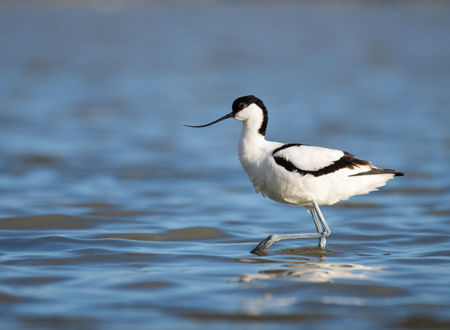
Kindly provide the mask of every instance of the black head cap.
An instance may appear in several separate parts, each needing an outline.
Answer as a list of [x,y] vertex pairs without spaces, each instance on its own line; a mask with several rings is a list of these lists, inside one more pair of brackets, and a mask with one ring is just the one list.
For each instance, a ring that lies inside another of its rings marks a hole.
[[262,124],[258,132],[262,135],[265,136],[267,125],[268,119],[268,115],[267,110],[264,104],[260,99],[253,95],[246,95],[248,96],[243,96],[238,98],[233,102],[232,107],[232,111],[233,115],[244,109],[250,105],[254,103],[255,104],[260,108],[262,109],[264,115]]
[[250,105],[254,103],[263,109],[266,109],[263,103],[260,99],[253,95],[246,95],[248,96],[243,96],[238,98],[233,102],[232,107],[233,113],[236,113],[244,109]]

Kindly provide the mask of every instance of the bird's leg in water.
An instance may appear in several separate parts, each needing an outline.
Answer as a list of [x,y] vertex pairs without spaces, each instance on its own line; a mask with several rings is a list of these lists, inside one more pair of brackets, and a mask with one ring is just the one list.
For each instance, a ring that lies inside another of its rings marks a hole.
[[318,205],[314,200],[313,203],[313,209],[311,209],[311,213],[313,217],[313,218],[319,233],[317,215],[319,219],[322,226],[322,230],[320,232],[321,236],[319,242],[319,247],[324,248],[326,247],[326,237],[330,236],[331,232],[320,209]]
[[274,243],[278,241],[285,240],[298,239],[319,238],[319,247],[324,248],[326,247],[326,239],[330,234],[330,230],[316,202],[313,200],[313,207],[308,209],[312,215],[317,232],[317,233],[286,234],[274,234],[270,235],[265,239],[258,244],[250,253],[259,254],[263,252],[267,249]]

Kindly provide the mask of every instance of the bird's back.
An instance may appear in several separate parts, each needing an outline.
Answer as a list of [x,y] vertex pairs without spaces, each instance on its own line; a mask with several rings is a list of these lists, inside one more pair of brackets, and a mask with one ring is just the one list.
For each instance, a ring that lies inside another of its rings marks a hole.
[[310,206],[314,199],[319,205],[330,205],[349,198],[355,195],[365,194],[378,189],[395,176],[398,172],[380,169],[374,166],[369,162],[357,159],[345,152],[339,150],[298,144],[284,144],[283,143],[265,141],[251,148],[240,148],[239,154],[241,163],[257,191],[274,200],[282,203],[305,206]]

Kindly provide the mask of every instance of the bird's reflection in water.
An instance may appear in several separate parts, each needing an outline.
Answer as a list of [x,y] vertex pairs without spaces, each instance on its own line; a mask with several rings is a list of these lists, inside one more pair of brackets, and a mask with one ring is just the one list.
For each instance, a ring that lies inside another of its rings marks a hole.
[[[289,256],[283,260],[271,260],[279,266],[268,270],[262,270],[254,274],[243,274],[240,278],[239,282],[251,282],[255,280],[278,279],[283,278],[311,282],[332,282],[337,279],[369,279],[374,275],[373,272],[381,270],[383,267],[374,267],[351,263],[331,263],[326,261],[326,257],[337,253],[329,250],[325,252],[323,250],[314,248],[305,248],[296,250],[283,250],[278,252]],[[238,260],[241,262],[270,263],[270,259],[265,259],[258,261],[252,258]],[[270,257],[270,255],[266,254],[264,255]]]
[[285,265],[290,269],[279,269],[265,270],[255,274],[243,274],[240,278],[240,282],[252,282],[253,280],[264,279],[269,279],[288,278],[311,282],[331,282],[336,279],[365,279],[370,278],[370,273],[381,269],[381,267],[373,267],[355,264],[345,263],[306,262],[297,262],[290,265]]

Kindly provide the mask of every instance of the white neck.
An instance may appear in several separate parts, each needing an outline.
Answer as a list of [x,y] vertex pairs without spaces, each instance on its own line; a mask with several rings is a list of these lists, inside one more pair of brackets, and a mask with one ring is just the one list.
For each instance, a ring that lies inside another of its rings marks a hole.
[[248,172],[247,169],[249,163],[257,164],[261,161],[264,154],[264,148],[266,141],[264,136],[258,132],[261,125],[261,121],[255,118],[251,118],[243,122],[243,126],[241,131],[239,143],[239,158],[244,169]]

